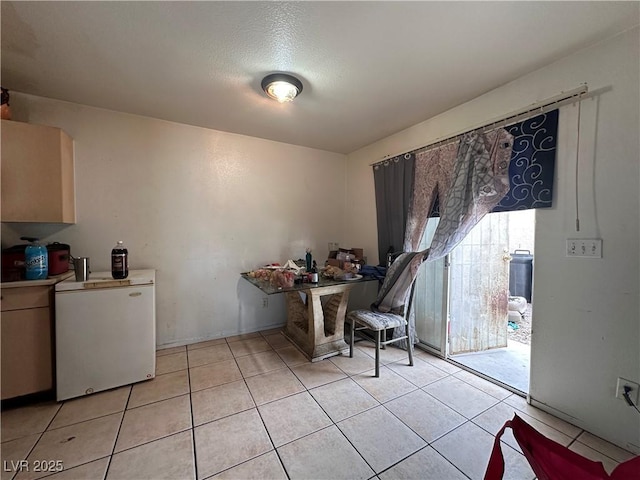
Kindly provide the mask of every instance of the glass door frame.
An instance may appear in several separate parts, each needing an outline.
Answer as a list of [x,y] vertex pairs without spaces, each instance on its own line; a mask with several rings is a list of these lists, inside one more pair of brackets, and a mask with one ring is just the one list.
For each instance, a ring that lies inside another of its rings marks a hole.
[[450,322],[449,309],[449,297],[450,275],[450,257],[448,253],[443,259],[444,265],[442,279],[442,299],[441,303],[442,307],[442,320],[440,327],[441,331],[440,338],[440,345],[436,346],[427,343],[421,339],[419,343],[416,346],[422,350],[446,360],[449,356],[449,326]]

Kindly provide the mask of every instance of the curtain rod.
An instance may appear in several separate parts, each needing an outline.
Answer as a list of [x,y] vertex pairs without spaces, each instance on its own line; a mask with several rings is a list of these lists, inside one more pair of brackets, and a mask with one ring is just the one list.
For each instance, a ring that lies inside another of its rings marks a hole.
[[453,141],[458,137],[470,132],[481,129],[491,130],[516,123],[525,119],[520,117],[538,115],[567,104],[574,103],[577,97],[579,101],[583,95],[588,92],[588,87],[586,83],[578,87],[538,102],[533,103],[531,105],[493,119],[476,126],[462,130],[454,134],[441,137],[427,144],[397,153],[390,155],[385,155],[382,159],[370,164],[370,167],[384,163],[388,159],[404,154],[424,150],[432,149]]

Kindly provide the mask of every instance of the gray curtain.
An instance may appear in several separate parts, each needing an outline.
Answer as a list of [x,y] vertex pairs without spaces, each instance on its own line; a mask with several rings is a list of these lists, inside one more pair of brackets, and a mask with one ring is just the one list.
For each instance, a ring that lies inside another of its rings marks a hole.
[[379,264],[386,265],[386,256],[389,251],[402,251],[414,178],[415,156],[412,152],[400,156],[394,157],[373,166],[377,216]]

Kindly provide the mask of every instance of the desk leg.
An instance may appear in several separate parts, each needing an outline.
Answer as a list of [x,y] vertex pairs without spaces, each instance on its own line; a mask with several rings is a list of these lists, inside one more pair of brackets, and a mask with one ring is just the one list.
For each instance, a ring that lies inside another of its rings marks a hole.
[[[327,287],[321,287],[305,290],[306,302],[303,302],[299,292],[285,292],[287,308],[287,325],[284,332],[312,362],[318,361],[328,357],[348,352],[349,348],[344,339],[344,324],[349,294],[352,285],[338,285]],[[322,307],[322,297],[329,296]]]

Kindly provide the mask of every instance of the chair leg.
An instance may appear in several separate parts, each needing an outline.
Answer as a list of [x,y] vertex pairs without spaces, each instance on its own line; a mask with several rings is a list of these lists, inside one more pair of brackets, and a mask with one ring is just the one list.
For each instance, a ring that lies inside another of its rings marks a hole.
[[355,333],[355,325],[356,321],[353,317],[350,321],[350,349],[349,358],[353,358],[354,345],[355,341],[354,339]]
[[380,330],[376,330],[375,361],[375,377],[379,377],[379,373],[380,353],[380,344],[381,334]]
[[407,339],[406,338],[407,343],[407,347],[409,362],[409,366],[413,366],[414,365],[413,360],[413,344],[411,340],[412,340],[409,333],[409,325],[407,321],[406,329],[406,333]]
[[383,343],[382,345],[382,349],[386,349],[387,334],[387,330],[385,329],[383,329],[382,332],[382,341],[386,343]]

